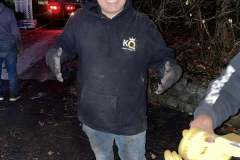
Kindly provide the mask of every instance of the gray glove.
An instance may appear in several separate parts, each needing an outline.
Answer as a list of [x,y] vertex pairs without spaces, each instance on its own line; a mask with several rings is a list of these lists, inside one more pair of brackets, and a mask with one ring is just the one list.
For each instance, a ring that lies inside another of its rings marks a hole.
[[163,76],[160,83],[158,83],[158,86],[155,92],[155,94],[161,94],[169,88],[176,82],[178,81],[182,74],[182,70],[180,66],[176,64],[172,65],[174,64],[171,65],[169,61],[166,61],[165,65],[163,66],[165,67],[164,70]]
[[62,49],[60,46],[58,49],[52,48],[47,52],[46,57],[46,63],[47,65],[55,76],[58,81],[63,82],[63,79],[61,71],[61,61]]

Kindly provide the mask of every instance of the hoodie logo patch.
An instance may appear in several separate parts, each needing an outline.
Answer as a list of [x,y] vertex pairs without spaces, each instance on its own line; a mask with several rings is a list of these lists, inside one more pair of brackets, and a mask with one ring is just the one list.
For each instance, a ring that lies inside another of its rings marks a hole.
[[123,39],[122,49],[125,50],[132,51],[130,52],[135,52],[136,50],[136,39],[132,37],[128,37],[130,38],[126,40],[127,39]]

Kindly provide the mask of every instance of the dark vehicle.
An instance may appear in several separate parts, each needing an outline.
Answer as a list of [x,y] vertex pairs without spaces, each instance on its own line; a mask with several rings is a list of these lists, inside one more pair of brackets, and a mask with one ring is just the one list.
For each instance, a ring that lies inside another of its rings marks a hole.
[[78,0],[48,0],[47,9],[47,14],[51,20],[65,20],[69,18],[69,16],[73,15],[76,10],[80,7],[80,1]]

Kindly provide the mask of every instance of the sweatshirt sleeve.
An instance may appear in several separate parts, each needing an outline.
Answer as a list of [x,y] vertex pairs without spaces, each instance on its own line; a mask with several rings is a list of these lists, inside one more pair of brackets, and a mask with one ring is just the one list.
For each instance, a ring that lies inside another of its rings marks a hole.
[[77,12],[74,16],[70,17],[64,28],[63,32],[59,37],[57,40],[56,45],[53,47],[56,48],[62,47],[63,51],[61,58],[61,62],[74,59],[77,55],[76,51],[75,42],[75,34],[76,30]]
[[195,111],[194,116],[195,118],[200,115],[207,115],[211,117],[213,121],[213,125],[215,129],[217,127],[219,126],[227,119],[238,112],[240,108],[240,101],[239,97],[240,85],[240,54],[239,54],[235,56],[227,67],[225,71],[221,74],[221,76],[211,83],[208,89],[206,97],[201,101],[199,105]]
[[158,30],[156,26],[151,22],[148,28],[148,32],[147,34],[149,38],[148,39],[148,45],[149,51],[147,52],[151,55],[150,62],[150,67],[157,71],[159,78],[161,79],[162,87],[166,90],[172,86],[178,80],[179,80],[182,74],[182,70],[180,66],[177,64],[175,56],[175,51],[171,48],[167,47],[167,46],[161,34]]
[[13,12],[10,13],[11,17],[11,24],[10,25],[11,35],[13,35],[15,39],[17,44],[17,48],[19,49],[21,44],[21,38],[19,29],[17,25],[17,22],[15,16]]
[[151,56],[150,65],[159,65],[166,64],[164,63],[168,60],[175,61],[175,53],[173,49],[168,47],[167,46],[161,34],[158,30],[155,24],[151,21],[149,24],[148,28],[148,32],[147,33],[148,37],[147,41],[149,50],[148,52]]

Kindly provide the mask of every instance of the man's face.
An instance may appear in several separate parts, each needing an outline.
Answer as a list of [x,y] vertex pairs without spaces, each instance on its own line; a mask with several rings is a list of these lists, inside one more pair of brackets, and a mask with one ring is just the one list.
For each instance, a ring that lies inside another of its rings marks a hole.
[[126,2],[126,0],[97,0],[98,3],[101,9],[102,13],[108,17],[108,18],[112,18],[122,11]]

